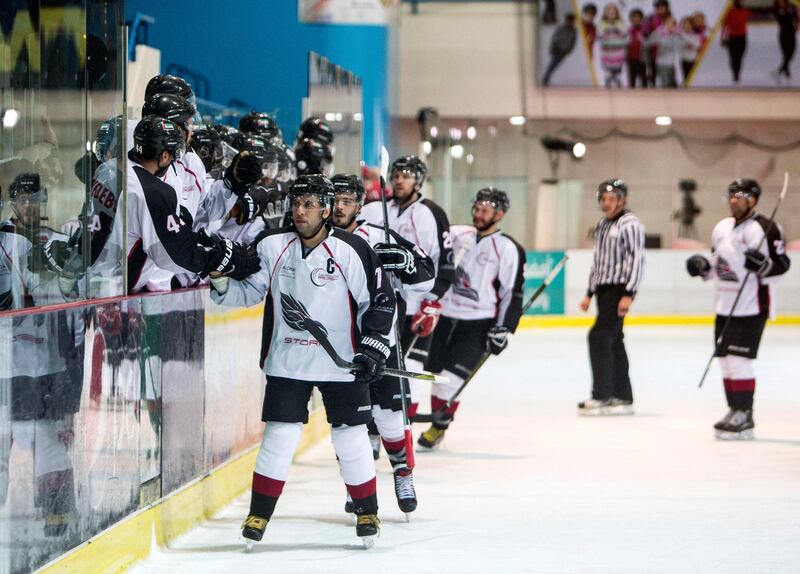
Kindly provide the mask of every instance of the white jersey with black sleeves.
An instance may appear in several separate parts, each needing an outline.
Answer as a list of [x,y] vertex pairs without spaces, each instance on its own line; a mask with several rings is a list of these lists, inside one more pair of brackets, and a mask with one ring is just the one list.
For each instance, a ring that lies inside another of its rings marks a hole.
[[456,319],[471,320],[495,318],[496,325],[506,327],[513,332],[517,328],[521,315],[526,256],[523,248],[509,236],[499,230],[480,238],[475,227],[466,225],[451,226],[451,237],[453,241],[453,251],[461,255],[456,271],[456,281],[442,299],[442,315]]

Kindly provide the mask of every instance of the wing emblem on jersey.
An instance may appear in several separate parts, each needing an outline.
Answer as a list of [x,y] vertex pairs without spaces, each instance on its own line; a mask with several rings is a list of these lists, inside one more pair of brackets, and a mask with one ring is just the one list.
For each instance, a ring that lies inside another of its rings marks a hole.
[[471,282],[469,274],[460,267],[456,267],[456,282],[453,284],[452,289],[456,294],[475,301],[479,301],[479,296],[477,290],[471,287]]
[[282,313],[284,320],[289,327],[295,330],[302,331],[308,331],[307,325],[311,324],[315,325],[327,335],[327,331],[324,326],[320,323],[311,319],[307,310],[303,304],[288,294],[282,292],[281,297],[281,303]]
[[719,256],[717,259],[716,269],[716,273],[718,277],[721,281],[734,282],[740,281],[737,275],[725,258]]

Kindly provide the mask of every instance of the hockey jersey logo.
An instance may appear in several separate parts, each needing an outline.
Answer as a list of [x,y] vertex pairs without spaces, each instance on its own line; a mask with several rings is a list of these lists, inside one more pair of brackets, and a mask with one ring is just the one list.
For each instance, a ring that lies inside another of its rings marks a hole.
[[477,290],[471,287],[471,280],[469,274],[461,267],[456,267],[456,282],[453,283],[452,288],[453,292],[461,296],[471,300],[478,301],[479,299],[479,295]]
[[320,323],[311,319],[307,310],[303,304],[288,294],[282,292],[281,297],[281,307],[284,320],[289,327],[295,330],[302,331],[308,331],[308,324],[316,325],[321,331],[327,335],[327,331],[324,326]]
[[734,282],[738,282],[739,280],[738,276],[724,257],[718,255],[716,267],[716,273],[720,281]]

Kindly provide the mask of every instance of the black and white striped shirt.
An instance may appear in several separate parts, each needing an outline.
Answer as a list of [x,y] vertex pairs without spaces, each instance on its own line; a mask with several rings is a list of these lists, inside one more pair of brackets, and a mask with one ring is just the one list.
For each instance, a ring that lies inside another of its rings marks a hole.
[[645,232],[641,221],[632,212],[625,211],[610,220],[605,217],[600,218],[595,231],[595,246],[589,282],[588,295],[592,296],[600,285],[624,285],[626,295],[634,297],[643,276]]

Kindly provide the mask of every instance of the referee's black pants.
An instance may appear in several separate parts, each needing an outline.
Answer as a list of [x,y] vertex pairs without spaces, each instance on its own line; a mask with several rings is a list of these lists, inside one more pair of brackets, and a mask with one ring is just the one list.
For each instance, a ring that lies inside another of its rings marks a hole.
[[633,401],[629,372],[629,364],[623,340],[623,328],[624,318],[618,316],[618,305],[624,294],[624,285],[599,285],[596,291],[596,303],[598,311],[595,323],[590,330],[588,336],[590,359],[593,375],[593,383],[592,398],[598,400],[616,398],[628,401]]

